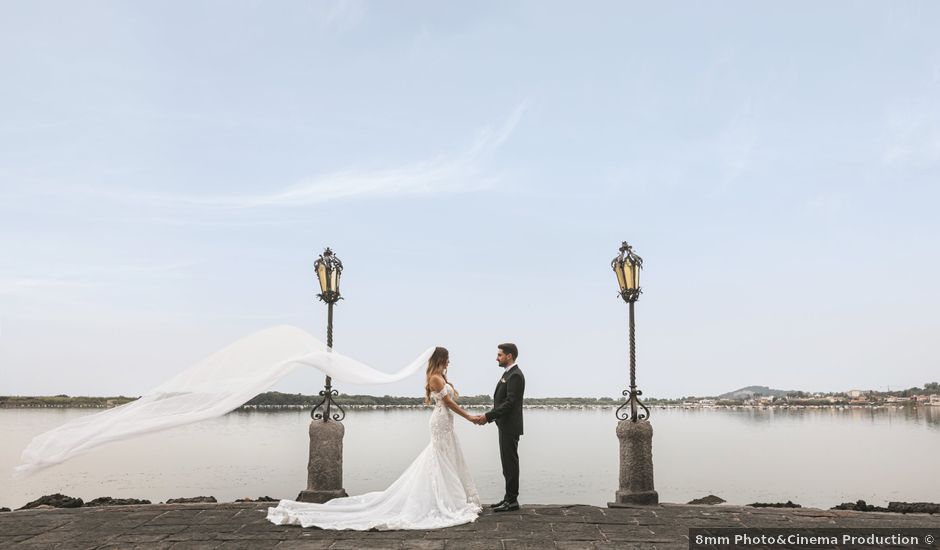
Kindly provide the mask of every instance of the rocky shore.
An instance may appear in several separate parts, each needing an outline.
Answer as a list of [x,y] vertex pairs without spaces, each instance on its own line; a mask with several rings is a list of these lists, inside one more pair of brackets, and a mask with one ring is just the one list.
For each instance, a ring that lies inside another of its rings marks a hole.
[[[24,505],[16,510],[67,508],[96,507],[114,506],[145,505],[153,504],[150,500],[132,498],[116,499],[109,497],[100,497],[85,503],[81,498],[67,496],[59,493],[45,495]],[[217,499],[213,496],[199,496],[191,497],[173,498],[159,504],[183,504],[206,503],[218,503]],[[237,499],[235,503],[256,502],[278,502],[278,499],[267,496],[263,496],[255,498],[247,498]],[[12,510],[5,508],[0,508],[0,512],[8,512]]]
[[[24,505],[16,510],[94,507],[138,505],[152,505],[150,500],[130,498],[116,499],[109,497],[102,497],[86,502],[79,498],[56,493],[49,495],[45,495]],[[843,510],[865,512],[940,514],[940,504],[924,502],[889,502],[887,507],[869,505],[863,500],[831,506],[830,510]],[[198,504],[219,503],[214,496],[197,496],[174,498],[158,504]],[[747,504],[746,507],[757,508],[802,508],[801,505],[788,500],[784,503],[766,503],[758,502]],[[711,495],[689,501],[687,505],[704,505],[713,506],[727,502],[719,496]],[[279,502],[268,495],[255,498],[239,498],[234,503],[250,503]],[[12,510],[0,507],[0,512],[8,512]]]

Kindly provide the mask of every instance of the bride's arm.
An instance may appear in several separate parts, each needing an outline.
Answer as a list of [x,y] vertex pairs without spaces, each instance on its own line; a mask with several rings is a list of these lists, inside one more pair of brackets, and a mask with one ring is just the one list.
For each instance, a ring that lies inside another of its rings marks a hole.
[[471,415],[460,407],[457,403],[453,401],[449,395],[445,395],[444,402],[448,408],[449,408],[455,413],[467,420],[471,420]]
[[[457,403],[452,400],[450,396],[445,394],[443,400],[446,406],[452,411],[465,419],[470,420],[471,415],[461,408]],[[430,380],[430,387],[435,392],[439,392],[444,389],[444,383],[443,378],[437,376],[432,376]]]

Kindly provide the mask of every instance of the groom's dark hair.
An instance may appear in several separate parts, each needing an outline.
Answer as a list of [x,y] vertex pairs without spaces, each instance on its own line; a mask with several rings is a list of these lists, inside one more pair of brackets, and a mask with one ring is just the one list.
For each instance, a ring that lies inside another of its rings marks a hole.
[[512,343],[504,343],[497,346],[499,350],[503,351],[503,353],[512,355],[515,361],[518,359],[518,349],[516,345]]

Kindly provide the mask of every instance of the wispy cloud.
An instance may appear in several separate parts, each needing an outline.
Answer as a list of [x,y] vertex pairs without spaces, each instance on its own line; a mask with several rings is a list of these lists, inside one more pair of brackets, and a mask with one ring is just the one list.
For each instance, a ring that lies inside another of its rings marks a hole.
[[439,156],[431,159],[373,171],[347,170],[312,177],[268,194],[216,195],[169,194],[95,189],[85,191],[101,198],[132,202],[143,202],[151,205],[199,207],[225,209],[253,209],[267,207],[305,207],[337,200],[366,199],[481,191],[491,187],[498,178],[486,172],[486,164],[495,152],[508,140],[519,124],[529,103],[523,102],[515,108],[511,114],[502,124],[480,130],[470,146],[457,154]]
[[180,279],[185,277],[186,271],[199,263],[195,260],[160,264],[148,264],[118,263],[68,269],[57,278],[25,275],[0,276],[0,296],[17,296],[64,291],[104,286],[113,287],[128,280],[138,281],[153,280]]
[[325,28],[331,29],[335,32],[340,33],[348,31],[358,26],[365,16],[366,10],[364,3],[360,0],[340,0],[329,2],[329,6],[324,23]]
[[46,291],[51,289],[72,288],[85,286],[83,283],[51,279],[24,277],[0,277],[0,296],[11,296],[22,295],[40,291]]
[[940,106],[935,99],[909,99],[905,102],[900,102],[889,110],[886,117],[887,140],[882,157],[884,163],[888,165],[899,165],[930,166],[940,161]]

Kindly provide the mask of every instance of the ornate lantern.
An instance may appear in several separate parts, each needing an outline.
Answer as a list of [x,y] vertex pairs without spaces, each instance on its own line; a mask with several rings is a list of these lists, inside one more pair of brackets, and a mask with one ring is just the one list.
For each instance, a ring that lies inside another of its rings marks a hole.
[[639,282],[640,274],[643,264],[642,258],[635,254],[631,246],[624,240],[620,249],[620,254],[612,260],[611,264],[612,268],[616,275],[620,290],[620,297],[627,302],[634,302],[638,299],[641,292]]
[[315,262],[314,266],[316,271],[320,286],[322,292],[317,296],[326,303],[331,304],[341,299],[339,288],[340,279],[343,267],[339,258],[332,252],[330,248],[326,248],[325,250]]

